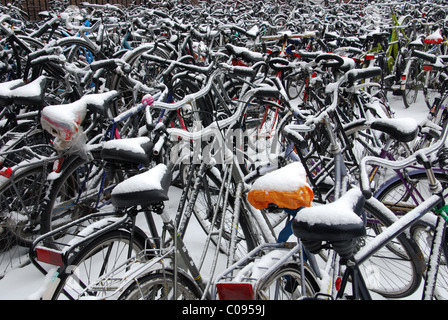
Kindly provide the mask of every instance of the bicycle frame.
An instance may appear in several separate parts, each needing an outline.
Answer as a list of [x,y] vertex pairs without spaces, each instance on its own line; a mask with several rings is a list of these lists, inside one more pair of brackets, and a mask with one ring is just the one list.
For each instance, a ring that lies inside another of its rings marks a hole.
[[[360,266],[380,249],[388,244],[393,239],[406,230],[434,208],[444,204],[444,199],[442,195],[438,194],[434,194],[410,212],[403,216],[377,236],[366,246],[360,249],[355,255],[353,260],[353,264],[347,264],[347,268],[343,276],[341,288],[336,297],[337,298],[342,298],[345,292],[346,285],[350,277],[353,284],[353,299],[371,299],[369,291],[359,270]],[[379,201],[374,198],[369,198],[366,203],[366,206],[371,206],[376,210],[380,210],[390,215],[395,215]],[[429,264],[435,263],[432,261],[437,261],[440,254],[440,249],[446,252],[446,248],[442,248],[446,244],[442,242],[437,251],[431,252]],[[433,283],[426,282],[423,297],[425,298],[429,295],[427,290],[434,291]],[[433,278],[434,274],[428,274],[427,278]]]
[[[429,147],[421,150],[414,155],[402,160],[396,161],[392,161],[370,156],[364,158],[361,162],[361,188],[366,198],[366,206],[374,210],[379,210],[390,217],[394,217],[394,213],[378,200],[372,197],[372,192],[370,191],[369,180],[366,169],[367,164],[386,166],[398,170],[413,164],[416,160],[423,164],[430,183],[430,189],[433,194],[423,202],[400,218],[401,219],[394,218],[396,221],[373,239],[368,245],[360,249],[355,255],[353,259],[353,264],[347,266],[347,270],[343,280],[343,286],[344,290],[349,276],[355,277],[361,281],[355,283],[358,287],[355,291],[356,295],[359,293],[358,288],[362,293],[360,298],[369,298],[369,295],[364,294],[366,287],[359,272],[358,267],[376,252],[397,236],[402,233],[419,220],[426,214],[434,209],[443,209],[435,211],[439,214],[439,216],[436,228],[437,232],[444,232],[444,225],[447,218],[443,212],[445,204],[443,193],[440,183],[435,178],[433,169],[428,159],[431,154],[439,150],[445,142],[448,134],[448,127],[445,125],[442,137],[436,143]],[[437,275],[432,267],[439,258],[441,252],[447,253],[445,239],[439,234],[435,234],[432,245],[433,249],[430,255],[429,260],[431,274],[427,273],[425,284],[423,298],[431,298],[431,294],[434,293],[433,281]],[[342,297],[343,289],[338,294],[338,298]]]

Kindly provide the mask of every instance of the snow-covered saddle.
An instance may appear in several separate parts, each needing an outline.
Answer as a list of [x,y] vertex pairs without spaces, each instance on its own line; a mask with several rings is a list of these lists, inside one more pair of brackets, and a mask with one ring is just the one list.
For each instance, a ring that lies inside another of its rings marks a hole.
[[355,239],[366,234],[365,224],[361,217],[362,212],[365,199],[361,191],[357,188],[353,188],[348,191],[336,201],[325,205],[320,205],[304,208],[298,212],[292,224],[293,233],[296,237],[300,238],[307,248],[314,253],[318,251],[322,248],[322,242],[327,242],[332,244],[333,248],[342,256],[347,258],[351,256]]
[[46,85],[47,83],[47,78],[44,76],[40,76],[31,82],[26,84],[22,79],[14,80],[5,82],[0,84],[0,105],[4,106],[13,104],[22,105],[34,105],[39,107],[43,104]]
[[170,171],[165,164],[160,164],[145,172],[134,176],[125,180],[117,185],[113,190],[111,197],[112,204],[116,207],[120,208],[136,206],[139,205],[143,207],[153,204],[168,200],[168,191],[171,183],[172,175]]
[[84,119],[88,110],[96,113],[107,114],[107,111],[119,95],[117,91],[110,91],[110,92],[86,95],[80,99],[72,103],[60,105],[53,105],[45,107],[42,111],[41,116],[41,122],[43,129],[47,131],[55,137],[62,146],[68,145],[63,143],[76,139],[80,130],[80,126]]
[[149,166],[152,152],[153,152],[154,144],[148,137],[139,137],[135,138],[116,139],[108,141],[104,143],[101,152],[101,157],[106,160],[138,164],[142,164],[144,166]]
[[274,204],[280,208],[297,209],[303,206],[310,206],[314,196],[313,192],[306,181],[306,173],[303,165],[299,162],[294,162],[284,167],[269,173],[257,179],[253,184],[248,194],[248,200],[251,205],[257,209],[262,209],[267,208],[270,204]]

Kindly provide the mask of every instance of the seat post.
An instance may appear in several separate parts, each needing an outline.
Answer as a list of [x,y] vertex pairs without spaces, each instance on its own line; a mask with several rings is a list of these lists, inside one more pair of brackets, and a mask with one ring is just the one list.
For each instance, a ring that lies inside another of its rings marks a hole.
[[344,294],[347,283],[351,278],[352,284],[352,299],[357,300],[372,300],[371,296],[363,278],[360,271],[358,266],[350,260],[348,260],[346,265],[346,269],[344,273],[340,289],[335,299],[342,299]]

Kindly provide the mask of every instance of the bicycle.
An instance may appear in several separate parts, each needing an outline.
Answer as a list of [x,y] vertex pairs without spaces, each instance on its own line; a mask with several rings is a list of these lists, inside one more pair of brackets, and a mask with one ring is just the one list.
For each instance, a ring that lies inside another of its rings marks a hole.
[[[290,298],[318,292],[317,288],[321,285],[324,290],[328,287],[323,283],[325,276],[314,280],[310,272],[319,276],[323,273],[310,253],[317,253],[322,247],[314,247],[311,241],[306,243],[305,250],[300,244],[293,249],[289,243],[282,243],[262,245],[250,253],[247,258],[242,259],[229,268],[216,279],[216,289],[223,298],[237,294],[240,289],[243,291],[244,297],[248,298],[247,294],[251,293],[251,298],[264,299],[286,297]],[[350,188],[349,177],[356,172],[348,168],[351,162],[344,163],[342,147],[334,144],[342,142],[328,124],[329,120],[329,112],[328,111],[313,117],[314,121],[309,119],[305,125],[290,125],[285,127],[284,131],[291,132],[289,136],[299,147],[305,140],[299,138],[296,131],[305,132],[312,131],[315,137],[319,122],[328,123],[323,129],[331,138],[327,138],[331,143],[326,147],[331,151],[334,163],[321,167],[319,162],[312,166],[314,172],[329,171],[334,182],[329,186],[314,185],[315,180],[310,179],[310,169],[306,170],[307,178],[317,195],[320,195],[320,189],[333,191],[327,200],[332,201],[335,212],[341,202],[337,202],[339,198],[344,197],[346,188]],[[401,257],[396,254],[397,248],[400,248],[402,255],[409,256],[417,260],[419,249],[413,241],[402,237],[394,247],[388,248],[377,257],[371,257],[371,264],[377,258],[381,266],[377,269],[389,277],[390,282],[395,284],[400,282],[402,287],[394,288],[390,292],[385,291],[391,288],[381,288],[383,294],[396,297],[405,291],[412,292],[418,285],[421,274],[417,263],[410,264],[406,262],[398,267],[398,263]],[[391,223],[391,218],[379,216],[375,215],[366,215],[365,219],[371,230],[376,232],[376,227],[382,223],[387,225]],[[334,270],[334,275],[338,275],[338,258],[329,254],[324,256],[325,264],[323,270]],[[400,276],[392,273],[397,268],[409,270],[410,274],[401,284]],[[290,215],[290,224],[304,209],[287,207]],[[376,129],[380,129],[387,132],[395,128],[395,124],[385,125],[371,125]],[[267,182],[262,194],[270,192],[271,188],[275,190],[280,188],[272,187],[273,182]],[[340,243],[338,248],[342,251],[351,249],[350,243]],[[283,241],[287,241],[289,235],[286,229],[291,225],[286,225],[283,232],[287,237],[283,236]],[[295,281],[303,284],[302,291],[294,291],[301,286],[294,285]],[[306,256],[306,261],[303,265],[297,262],[302,256]],[[288,182],[298,173],[290,172]],[[406,135],[405,131],[401,133],[396,132],[393,136]],[[272,197],[272,202],[279,202],[279,197]],[[318,203],[322,201],[320,197],[315,197],[314,201]],[[389,261],[396,261],[397,266],[389,265]],[[289,199],[294,197],[287,193],[283,196]],[[323,176],[318,176],[316,180],[324,181]],[[267,251],[268,259],[261,254]],[[412,280],[410,288],[406,280]],[[280,175],[280,169],[277,174],[274,170],[274,176]],[[260,270],[253,271],[256,265]],[[285,271],[280,267],[285,265]],[[332,232],[327,230],[330,237]],[[249,261],[254,266],[249,266]],[[281,209],[284,205],[279,204]],[[293,286],[288,288],[287,284]],[[260,260],[258,256],[262,256]]]
[[[434,144],[399,161],[393,161],[371,156],[365,157],[360,163],[361,175],[361,184],[359,188],[355,186],[334,203],[304,208],[298,212],[292,224],[292,228],[299,241],[297,245],[303,244],[306,249],[315,253],[329,246],[340,255],[343,267],[343,278],[336,278],[328,272],[334,269],[325,269],[325,274],[319,278],[319,274],[311,272],[302,254],[297,261],[296,269],[303,267],[300,273],[297,269],[293,276],[297,282],[293,288],[298,290],[297,295],[303,297],[310,293],[309,283],[318,283],[322,279],[334,279],[335,291],[326,292],[326,281],[321,287],[322,291],[315,294],[312,298],[331,299],[372,299],[371,292],[378,290],[379,279],[363,275],[361,271],[362,266],[368,265],[367,261],[374,256],[377,251],[390,244],[396,236],[403,246],[409,240],[409,236],[404,231],[408,229],[434,208],[442,208],[444,204],[444,197],[442,188],[435,175],[429,159],[431,154],[439,152],[443,147],[448,132],[445,126],[441,139]],[[368,165],[377,165],[390,167],[398,171],[417,162],[424,165],[431,189],[432,195],[399,219],[394,218],[394,213],[378,200],[373,198],[368,175]],[[428,269],[424,274],[425,282],[422,298],[431,298],[444,293],[442,287],[440,293],[435,286],[438,268],[445,268],[446,244],[443,235],[446,225],[446,216],[442,210],[437,210],[438,218],[434,227],[435,233],[432,244],[433,251],[429,254]],[[361,216],[363,211],[379,218],[384,222],[388,221],[388,227],[381,233],[373,237],[371,241],[364,245],[356,240],[366,235],[366,228]],[[413,242],[408,242],[406,249],[408,256],[417,270],[424,270],[425,260],[421,258],[421,253],[415,245],[408,247]],[[274,274],[283,275],[282,270],[287,268],[278,263],[275,268],[269,269],[268,275],[264,275],[263,280]],[[349,280],[352,284],[352,292],[348,296],[346,291]],[[407,292],[405,296],[415,291],[419,283],[417,278],[417,284],[413,285],[414,289]],[[284,283],[284,278],[280,275],[278,279],[280,283]],[[257,297],[261,293],[254,291],[252,297]],[[261,282],[252,287],[261,289]],[[408,250],[413,247],[417,251]],[[377,272],[373,276],[381,276]],[[367,287],[372,284],[377,286]],[[402,240],[408,238],[406,242]]]
[[[227,127],[240,117],[241,117],[242,111],[240,110],[244,109],[245,102],[239,102],[239,112],[235,113],[232,117],[217,121],[220,123],[213,123],[204,129],[199,132],[194,132],[190,133],[184,130],[178,129],[167,129],[170,133],[170,135],[175,137],[182,136],[188,139],[199,139],[203,142],[202,138],[211,134],[216,137],[222,137],[220,132],[216,130],[219,128],[223,128]],[[95,258],[91,257],[87,254],[83,256],[76,253],[77,250],[71,248],[68,250],[64,250],[62,253],[65,258],[62,258],[68,263],[64,263],[64,268],[73,263],[70,261],[75,261],[81,263],[88,263]],[[171,104],[156,102],[152,105],[152,109],[157,107],[169,110],[178,108],[185,104],[185,102],[192,98],[193,94],[189,95],[182,100],[176,103]],[[98,231],[93,233],[90,238],[83,243],[88,245],[89,248],[100,248],[100,243],[102,238],[109,238],[106,236],[102,237],[102,231]],[[121,220],[110,229],[106,230],[112,232],[109,234],[113,234],[114,229],[126,230],[130,230],[129,233],[133,234],[132,230],[137,230],[137,229],[126,227],[127,224],[123,222],[126,221],[131,217],[127,217]],[[271,96],[275,92],[276,96],[279,91],[271,89],[270,91],[266,88],[259,88],[258,92],[266,94],[266,92],[270,92]],[[210,242],[210,237],[215,234],[211,231],[211,228],[218,227],[220,226],[212,222],[210,229],[208,234],[208,238],[207,242]],[[257,90],[251,92],[250,90],[246,93],[246,97],[242,100],[245,101],[255,94]],[[244,241],[248,242],[254,240],[249,240],[249,238],[241,239],[237,239],[234,235],[229,237],[229,239],[235,239],[232,241]],[[221,222],[225,221],[224,217],[226,217],[223,213],[219,212],[215,212],[214,219],[218,216],[215,214],[222,214],[223,216]],[[50,237],[59,231],[57,229],[44,237],[46,238]],[[193,95],[196,97],[204,94],[208,91],[203,89],[200,93]],[[231,178],[231,171],[232,166],[227,166],[226,170]],[[247,237],[257,235],[257,233],[253,232],[247,232],[246,235]],[[273,236],[268,231],[261,229],[264,233],[268,232],[264,237],[271,237]],[[90,279],[92,280],[85,279],[88,281],[83,283],[85,284],[94,283],[96,279]],[[60,277],[64,278],[70,278],[72,275],[67,275],[60,273]],[[221,236],[225,231],[222,224],[219,230]],[[255,220],[258,224],[262,224],[267,223],[262,221],[258,218]],[[248,223],[242,227],[245,228],[251,227],[251,224]],[[238,198],[234,201],[244,201],[243,198]],[[237,231],[237,228],[234,228],[228,232],[232,232]],[[219,242],[220,237],[218,237],[217,244],[218,248],[220,247]],[[67,228],[75,225],[76,221],[72,224],[67,226]],[[214,76],[217,76],[220,71],[216,71]],[[249,217],[247,213],[244,216],[247,220]],[[251,209],[244,206],[245,211]],[[92,249],[92,251],[88,251],[94,253],[98,251]],[[251,212],[251,219],[253,219],[254,214]],[[70,256],[71,252],[75,254],[71,258]],[[242,180],[240,183],[240,189],[242,186]],[[243,212],[243,207],[240,208],[241,212]],[[137,201],[141,201],[141,199],[134,199]],[[234,167],[236,170],[238,166],[235,165]],[[233,223],[237,223],[238,219],[233,222]],[[228,249],[230,252],[235,249]],[[216,262],[212,269],[216,267]],[[176,233],[181,231],[179,228]],[[112,196],[113,195],[116,191],[112,192]],[[81,250],[83,253],[87,251]],[[68,283],[64,279],[64,283]],[[86,220],[82,219],[81,222]],[[120,241],[118,238],[116,241]],[[222,209],[224,212],[226,210]],[[228,194],[228,191],[225,192]],[[240,215],[243,217],[243,214]],[[99,225],[101,226],[101,222]],[[88,217],[85,218],[88,219]],[[163,243],[160,244],[163,245]],[[235,244],[232,245],[235,246]],[[208,247],[208,245],[205,246]]]

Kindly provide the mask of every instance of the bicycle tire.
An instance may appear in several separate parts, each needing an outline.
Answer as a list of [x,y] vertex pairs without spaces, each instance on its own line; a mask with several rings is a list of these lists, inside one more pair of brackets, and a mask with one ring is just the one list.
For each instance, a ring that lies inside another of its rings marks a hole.
[[[164,300],[173,299],[174,294],[172,292],[174,289],[174,275],[172,271],[167,270],[163,270],[158,272],[148,274],[134,281],[119,298],[119,300]],[[201,299],[202,294],[200,289],[195,284],[192,280],[180,272],[179,272],[176,279],[178,294],[175,300],[196,300]]]
[[0,82],[3,82],[22,78],[24,75],[24,70],[26,65],[26,61],[29,53],[42,48],[44,45],[37,40],[33,38],[26,36],[18,35],[17,38],[24,43],[24,45],[29,49],[25,50],[18,44],[8,42],[8,37],[3,38],[0,42],[0,48],[4,49],[12,46],[17,53],[9,58],[3,58],[2,62],[9,66],[9,68],[4,68],[0,73]]
[[402,95],[404,106],[407,108],[411,107],[416,101],[418,96],[419,91],[423,86],[419,84],[417,78],[419,74],[418,65],[417,60],[411,60],[410,62],[411,64],[406,75],[405,88]]
[[[13,242],[23,246],[29,246],[40,233],[39,230],[39,218],[40,207],[45,196],[45,189],[46,173],[50,168],[49,164],[46,169],[41,165],[35,165],[18,172],[12,183],[12,180],[1,177],[3,181],[0,186],[0,207],[2,231],[6,231],[7,236],[3,237],[1,241],[4,248],[11,247],[4,242]],[[29,212],[31,216],[27,216],[26,212]],[[19,196],[17,192],[21,193]]]
[[[60,281],[53,294],[52,300],[75,299],[79,298],[88,284],[93,283],[101,276],[113,270],[129,259],[128,252],[131,236],[131,232],[124,229],[116,229],[108,232],[98,237],[90,242],[75,255],[70,261],[70,265],[65,272],[59,274]],[[145,239],[137,232],[133,233],[132,255],[137,254],[145,249]],[[99,292],[92,292],[88,293],[98,298]]]
[[[381,295],[387,298],[402,298],[407,297],[414,293],[419,287],[422,279],[424,267],[422,261],[422,254],[419,247],[415,241],[404,232],[392,240],[385,246],[369,257],[360,267],[360,269],[366,282],[368,289]],[[377,210],[369,201],[366,201],[364,208],[366,216],[371,219],[367,224],[367,235],[363,238],[364,242],[359,242],[359,246],[368,245],[368,239],[377,235],[382,226],[388,227],[396,220],[384,214],[381,210]]]
[[[435,287],[434,294],[432,298],[438,300],[444,300],[448,299],[448,239],[446,238],[446,234],[447,230],[445,228],[445,238],[442,238],[443,243],[440,257],[437,266],[438,270],[437,271],[438,275],[435,283]],[[431,223],[418,223],[411,227],[412,236],[416,241],[420,247],[425,259],[425,262],[427,262],[431,251],[431,245],[434,238],[435,230],[436,229],[435,224]]]
[[301,289],[303,280],[299,264],[295,263],[287,263],[282,265],[270,275],[258,283],[256,293],[256,300],[294,300],[306,298],[314,298],[315,296],[320,290],[317,280],[313,274],[305,268],[305,294],[301,293]]
[[[138,78],[138,80],[150,88],[155,87],[162,81],[162,74],[165,68],[154,62],[150,62],[143,57],[145,53],[153,49],[153,45],[148,46],[142,46],[131,51],[125,54],[122,59],[132,67],[132,70],[129,76]],[[142,98],[147,92],[139,91],[137,97],[137,101],[134,101],[135,97],[134,92],[135,89],[133,84],[123,76],[117,75],[110,80],[110,86],[111,90],[116,90],[121,93],[121,97],[114,104],[112,111],[113,116],[116,116],[122,112],[131,108],[137,103],[140,103]],[[164,59],[168,59],[168,55],[164,49],[157,47],[152,54],[160,57]]]
[[[104,58],[103,54],[100,52],[88,42],[82,38],[70,37],[66,37],[68,38],[63,38],[56,41],[54,45],[62,47],[64,56],[65,55],[68,63],[80,63],[83,65],[91,64],[94,61],[99,59]],[[85,58],[80,58],[82,56]]]
[[304,77],[305,76],[301,73],[298,73],[294,74],[290,74],[286,76],[286,91],[289,98],[289,99],[293,100],[299,98],[301,103],[304,100],[306,87],[309,81],[309,79]]
[[[76,157],[63,171],[59,177],[54,180],[49,180],[47,188],[47,196],[44,200],[41,216],[41,232],[44,233],[51,231],[54,227],[62,225],[92,212],[106,209],[109,202],[109,196],[112,189],[116,184],[124,179],[121,172],[111,177],[104,171],[106,163],[101,160],[95,159],[88,161],[80,157]],[[105,176],[106,180],[102,181]]]
[[440,91],[442,84],[439,78],[440,72],[441,71],[432,70],[430,71],[426,71],[427,73],[425,79],[425,83],[423,88],[423,92],[427,106],[430,110],[432,109],[436,100],[436,98],[440,97],[441,95]]
[[[426,174],[422,172],[417,172],[409,175],[411,180],[418,184],[418,190],[421,195],[418,199],[403,195],[402,188],[403,183],[401,180],[397,180],[391,183],[386,187],[376,196],[379,200],[383,200],[389,207],[396,208],[405,208],[401,211],[395,210],[394,213],[399,216],[408,212],[414,208],[419,202],[416,201],[420,200],[423,201],[429,194],[429,183]],[[433,236],[435,229],[435,220],[430,217],[418,221],[411,228],[411,233],[413,238],[418,245],[426,262],[428,260]],[[443,275],[437,278],[437,286],[439,289],[439,296],[442,295],[446,298],[448,298],[448,281],[447,256],[445,251],[439,266],[443,266],[439,272]],[[448,176],[442,173],[436,173],[437,180],[441,182],[443,190],[447,190],[448,186]],[[398,201],[403,198],[409,198],[407,202]],[[391,201],[391,196],[394,195],[394,201]],[[423,191],[427,191],[427,193],[423,193]]]

